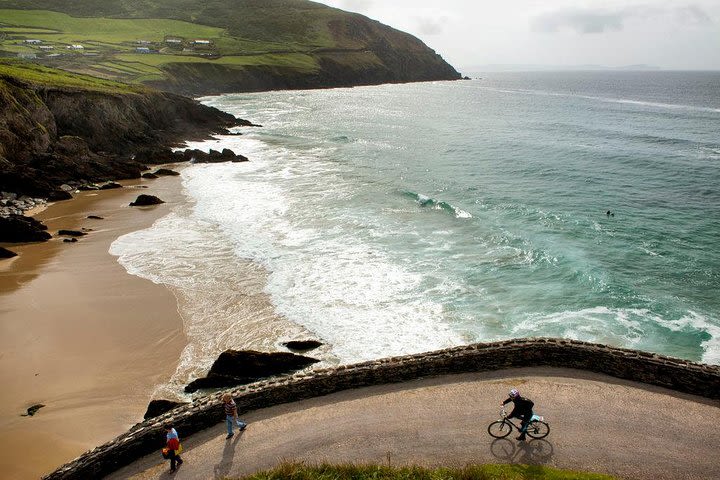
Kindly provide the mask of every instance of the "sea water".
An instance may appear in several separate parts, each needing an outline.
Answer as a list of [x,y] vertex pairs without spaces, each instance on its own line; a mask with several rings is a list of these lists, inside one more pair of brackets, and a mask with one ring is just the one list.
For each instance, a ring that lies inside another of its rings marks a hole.
[[187,200],[148,229],[120,237],[110,248],[129,272],[168,286],[177,294],[189,342],[172,383],[175,388],[204,372],[224,348],[282,350],[281,342],[297,337],[315,337],[327,345],[318,355],[328,364],[348,363],[484,341],[535,336],[564,337],[639,349],[714,364],[720,363],[720,171],[720,72],[560,72],[556,73],[495,73],[474,80],[308,91],[286,91],[207,97],[201,101],[264,126],[238,128],[239,134],[187,145],[205,150],[227,148],[250,157],[250,162],[190,166],[182,171],[182,188]]

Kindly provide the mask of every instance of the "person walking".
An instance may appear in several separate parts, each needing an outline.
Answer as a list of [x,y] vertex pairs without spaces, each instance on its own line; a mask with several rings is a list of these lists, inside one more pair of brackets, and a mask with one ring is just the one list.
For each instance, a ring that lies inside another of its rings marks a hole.
[[238,418],[237,407],[232,397],[229,393],[225,393],[222,397],[226,418],[227,434],[226,440],[234,437],[233,424],[237,425],[239,431],[245,430],[247,424]]
[[170,459],[170,472],[175,472],[177,467],[179,467],[183,462],[180,456],[181,448],[177,432],[171,424],[165,424],[164,428],[166,432],[166,445],[168,458]]

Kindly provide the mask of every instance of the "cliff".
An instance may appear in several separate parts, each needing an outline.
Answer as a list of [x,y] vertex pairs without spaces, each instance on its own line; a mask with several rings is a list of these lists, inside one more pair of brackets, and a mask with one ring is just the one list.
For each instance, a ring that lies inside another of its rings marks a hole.
[[239,122],[233,116],[178,95],[119,84],[97,81],[91,77],[78,76],[16,62],[0,61],[0,191],[57,199],[67,198],[68,194],[59,190],[59,186],[70,181],[94,182],[112,179],[139,177],[144,165],[132,159],[132,154],[139,150],[171,146],[181,141],[222,132]]
[[[87,73],[98,77],[148,85],[165,90],[190,95],[281,89],[320,88],[406,82],[460,79],[460,74],[439,55],[417,38],[364,16],[304,0],[150,0],[141,2],[92,0],[0,0],[4,26],[0,26],[0,51],[37,56],[37,62],[71,71]],[[40,36],[43,48],[54,47],[53,53],[23,42]],[[68,38],[84,46],[82,51],[67,51]],[[38,33],[21,33],[29,28]]]

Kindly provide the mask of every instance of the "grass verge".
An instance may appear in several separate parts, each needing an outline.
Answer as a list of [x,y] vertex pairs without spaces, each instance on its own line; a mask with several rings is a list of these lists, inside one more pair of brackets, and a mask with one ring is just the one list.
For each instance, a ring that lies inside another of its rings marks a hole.
[[[272,470],[255,474],[243,480],[428,480],[612,480],[616,478],[608,475],[563,470],[537,465],[522,465],[494,464],[470,466],[459,469],[444,468],[434,469],[429,469],[418,467],[402,467],[396,468],[384,466],[368,465],[329,465],[309,466],[297,463],[289,463],[280,466]],[[225,480],[234,480],[229,478]]]

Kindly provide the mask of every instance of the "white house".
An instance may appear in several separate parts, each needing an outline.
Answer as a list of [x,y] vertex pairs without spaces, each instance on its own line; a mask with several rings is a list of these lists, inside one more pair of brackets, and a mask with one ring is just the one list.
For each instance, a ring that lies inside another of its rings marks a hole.
[[36,39],[27,39],[23,41],[28,44],[41,44],[42,42],[42,40]]
[[211,41],[198,39],[193,41],[193,44],[198,45],[210,45],[211,43]]
[[83,50],[84,48],[83,46],[78,44],[73,44],[75,45],[70,45],[66,47],[67,49],[76,50]]

